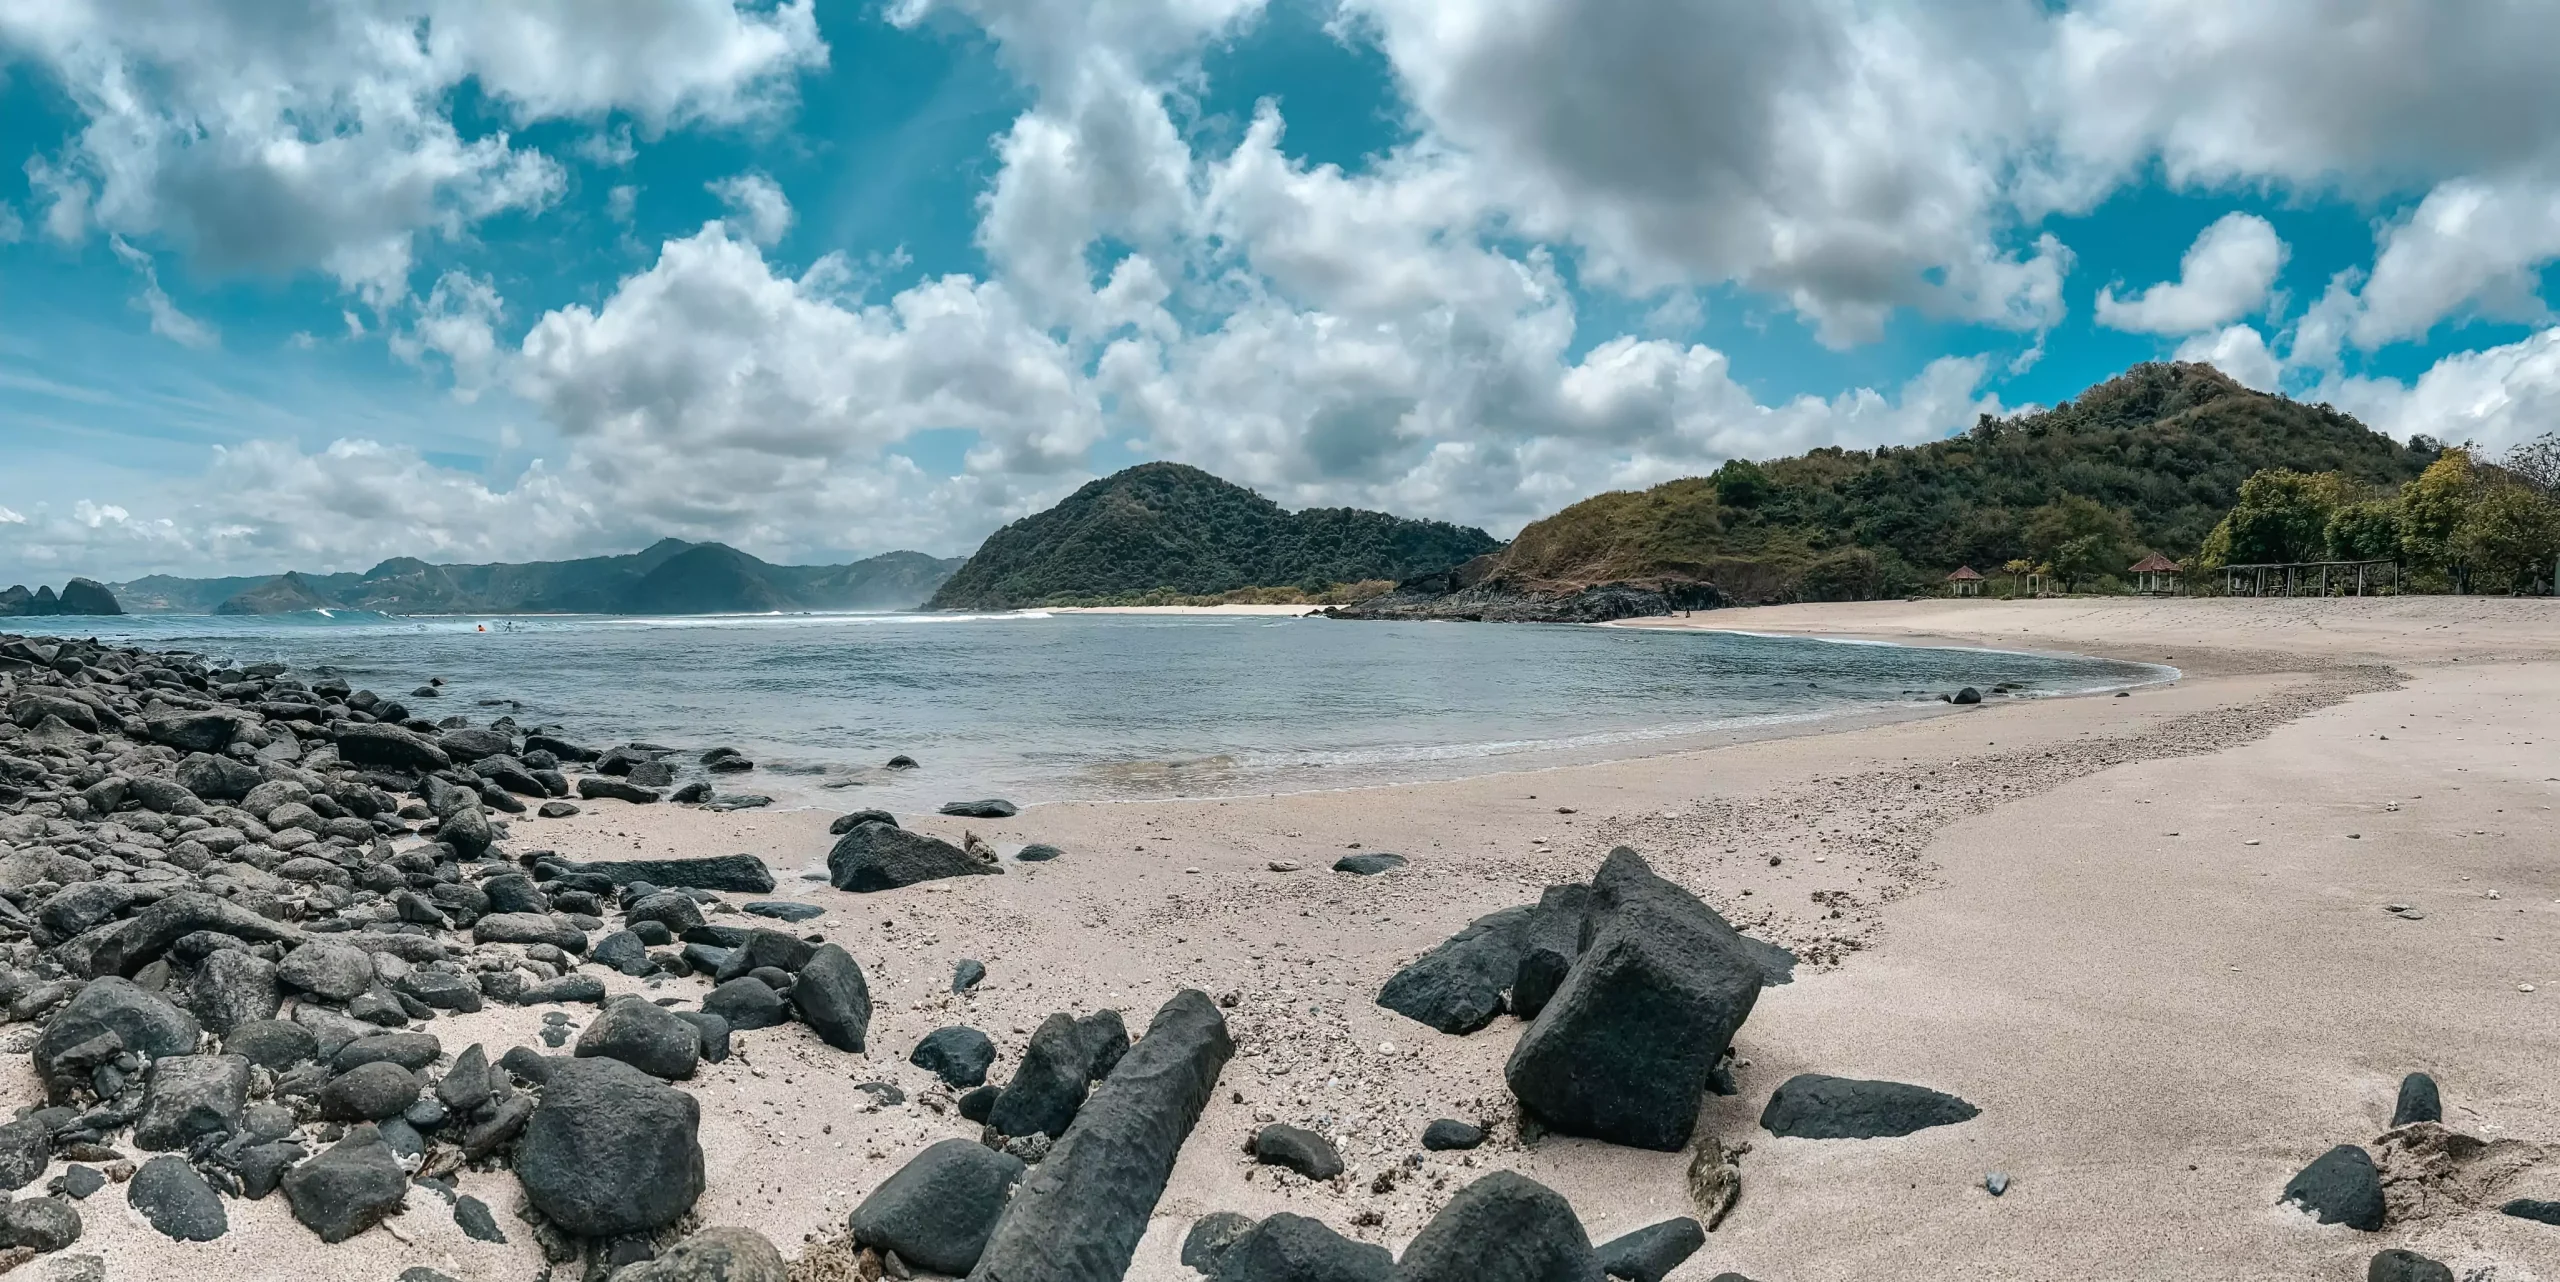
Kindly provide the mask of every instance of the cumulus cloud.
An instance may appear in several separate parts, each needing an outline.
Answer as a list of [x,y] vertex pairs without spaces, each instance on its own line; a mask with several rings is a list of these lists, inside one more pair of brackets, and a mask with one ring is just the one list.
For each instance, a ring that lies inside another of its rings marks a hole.
[[1679,0],[1637,5],[1531,0],[1494,6],[1422,0],[1348,0],[1344,8],[1376,33],[1422,117],[1463,162],[1481,197],[1536,233],[1586,245],[1595,277],[1638,288],[1732,280],[1785,299],[1835,345],[1872,338],[1897,306],[2030,329],[2060,317],[2059,281],[2070,260],[2060,243],[2030,235],[2021,246],[1999,233],[2009,158],[2032,137],[2032,118],[2006,65],[2042,25],[2033,6],[1992,0],[1918,11],[1829,0],[1774,6],[1738,0]]
[[2245,386],[2260,391],[2278,391],[2283,367],[2257,328],[2244,324],[2236,324],[2215,332],[2194,335],[2179,345],[2172,359],[2179,361],[2208,363]]
[[2122,330],[2170,335],[2191,334],[2225,325],[2263,309],[2287,254],[2287,247],[2265,218],[2235,212],[2222,217],[2201,232],[2182,258],[2179,279],[2151,286],[2137,295],[2119,299],[2111,286],[2101,290],[2095,305],[2099,323]]
[[[762,173],[748,172],[706,184],[706,189],[718,196],[729,211],[730,220],[758,245],[771,246],[782,239],[794,222],[794,212],[779,184]],[[627,217],[627,206],[616,216]]]
[[414,365],[423,365],[432,353],[444,360],[451,374],[455,396],[468,404],[498,376],[505,358],[495,328],[504,314],[504,302],[491,280],[456,271],[444,274],[421,305],[411,330],[390,336],[393,354]]
[[2423,434],[2450,443],[2474,443],[2494,453],[2552,431],[2560,421],[2560,328],[2547,328],[2515,343],[2446,356],[2411,384],[2388,378],[2340,377],[2324,383],[2317,394],[2398,439]]
[[455,89],[469,81],[517,123],[627,111],[653,130],[696,120],[740,120],[788,97],[792,73],[825,60],[809,0],[760,11],[722,0],[591,0],[536,6],[490,5],[457,0],[377,0],[313,6],[216,3],[170,6],[151,0],[0,0],[0,53],[34,62],[69,96],[85,123],[56,153],[31,162],[30,179],[47,200],[47,231],[73,241],[95,225],[126,236],[166,238],[214,271],[324,271],[378,308],[403,299],[421,231],[451,238],[498,212],[541,210],[565,188],[559,164],[499,131],[466,137],[451,116]]

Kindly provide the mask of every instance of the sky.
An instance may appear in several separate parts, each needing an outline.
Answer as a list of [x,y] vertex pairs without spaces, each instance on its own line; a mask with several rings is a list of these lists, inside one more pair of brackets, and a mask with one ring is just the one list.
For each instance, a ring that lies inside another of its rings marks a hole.
[[1581,497],[1823,446],[1913,444],[2066,398],[2140,360],[2205,359],[2248,385],[2339,406],[2381,431],[2500,449],[2559,427],[2560,5],[2544,0],[1646,0],[0,0],[0,582],[365,568],[389,556],[511,561],[636,550],[662,536],[721,540],[777,562],[832,562],[904,547],[951,556],[1096,477],[1151,458],[1192,463],[1293,507],[1346,504],[1478,525],[1500,536]]

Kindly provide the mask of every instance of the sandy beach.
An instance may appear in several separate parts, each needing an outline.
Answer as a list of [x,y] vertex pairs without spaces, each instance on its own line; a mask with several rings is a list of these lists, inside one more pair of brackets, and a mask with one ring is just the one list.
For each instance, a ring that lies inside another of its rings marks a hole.
[[[919,832],[1061,846],[1061,860],[879,894],[850,895],[799,875],[824,863],[829,812],[713,812],[601,801],[568,820],[514,820],[512,845],[588,859],[757,853],[867,972],[876,1006],[867,1056],[830,1049],[798,1024],[738,1035],[738,1054],[695,1079],[710,1170],[700,1222],[754,1226],[791,1252],[840,1234],[848,1210],[925,1144],[978,1133],[906,1053],[929,1030],[968,1023],[994,1037],[1001,1083],[1046,1014],[1119,1008],[1134,1030],[1182,987],[1228,996],[1238,1051],[1182,1157],[1129,1276],[1181,1279],[1180,1239],[1199,1214],[1297,1211],[1362,1240],[1399,1248],[1460,1185],[1491,1168],[1519,1169],[1568,1196],[1595,1240],[1694,1210],[1683,1174],[1689,1158],[1550,1136],[1523,1144],[1501,1070],[1520,1023],[1446,1036],[1375,1005],[1384,979],[1476,917],[1589,875],[1610,848],[1626,844],[1735,922],[1802,955],[1795,983],[1768,990],[1736,1039],[1738,1096],[1711,1101],[1701,1132],[1742,1153],[1740,1203],[1676,1279],[1737,1271],[1761,1282],[1873,1279],[2353,1279],[2380,1247],[2404,1244],[2496,1282],[2560,1278],[2560,1230],[2497,1214],[2489,1195],[2560,1198],[2560,1146],[2495,1190],[2438,1188],[2424,1212],[2377,1235],[2321,1225],[2276,1203],[2286,1179],[2328,1148],[2381,1135],[2402,1074],[2424,1069],[2442,1082],[2448,1124],[2482,1138],[2560,1145],[2560,845],[2550,818],[2560,794],[2560,608],[2537,600],[1929,602],[1724,611],[1645,624],[2081,652],[2177,666],[2181,679],[2124,696],[2002,701],[1930,717],[1618,762],[1419,785],[1212,801],[1038,806],[1003,821],[900,816]],[[90,1200],[80,1253],[104,1256],[108,1277],[390,1277],[419,1264],[467,1282],[533,1277],[541,1262],[503,1174],[465,1176],[512,1237],[504,1247],[467,1240],[432,1196],[351,1247],[323,1247],[273,1200],[233,1203],[233,1232],[206,1245],[162,1239],[111,1195]],[[1800,1071],[1916,1082],[1965,1097],[1981,1116],[1895,1140],[1775,1139],[1756,1124],[1773,1087]],[[1251,1162],[1243,1141],[1273,1119],[1322,1130],[1351,1168],[1321,1185]],[[448,1049],[530,1043],[539,1012],[499,1007],[434,1023]],[[1493,1138],[1473,1153],[1421,1154],[1421,1128],[1441,1116],[1482,1122]],[[1402,852],[1410,866],[1374,879],[1328,871],[1351,850]],[[989,977],[965,997],[948,991],[957,960],[983,960]],[[39,1098],[24,1058],[11,1058],[7,1101]],[[908,1102],[883,1108],[858,1082],[894,1082]],[[700,980],[664,980],[653,996],[698,998]],[[639,982],[592,966],[618,992]]]

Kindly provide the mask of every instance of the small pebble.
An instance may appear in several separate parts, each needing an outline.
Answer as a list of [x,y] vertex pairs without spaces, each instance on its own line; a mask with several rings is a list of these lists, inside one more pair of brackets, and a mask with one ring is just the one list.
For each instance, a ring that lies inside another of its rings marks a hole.
[[1992,1196],[1997,1197],[2004,1195],[2011,1181],[2005,1173],[1991,1172],[1984,1177],[1984,1187]]

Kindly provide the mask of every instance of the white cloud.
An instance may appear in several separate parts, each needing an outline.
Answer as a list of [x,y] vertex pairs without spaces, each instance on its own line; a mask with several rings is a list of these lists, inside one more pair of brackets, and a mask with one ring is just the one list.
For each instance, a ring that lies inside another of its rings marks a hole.
[[47,231],[75,241],[93,224],[130,237],[165,237],[213,271],[324,271],[380,309],[404,298],[420,232],[452,238],[494,213],[541,210],[565,188],[559,165],[498,131],[466,138],[450,115],[456,90],[469,81],[518,123],[628,111],[647,127],[742,120],[787,100],[796,71],[825,61],[810,0],[743,10],[729,0],[586,0],[529,7],[463,0],[369,0],[301,8],[233,2],[170,6],[154,0],[0,0],[0,53],[15,53],[47,71],[85,122],[55,155],[30,162],[30,177],[48,202]]
[[11,244],[23,239],[25,232],[24,222],[14,207],[5,202],[0,202],[0,244]]
[[21,525],[27,523],[27,518],[23,515],[4,506],[0,506],[0,524],[15,525]]
[[2560,328],[2547,328],[2513,344],[2445,356],[2411,385],[2389,378],[2335,378],[2323,384],[2316,394],[2399,439],[2422,433],[2448,443],[2475,443],[2494,453],[2552,431],[2560,424]]
[[2551,76],[2549,51],[2560,46],[2560,7],[2534,3],[2428,5],[2346,0],[2083,0],[2052,17],[2049,50],[2022,78],[2035,86],[2057,146],[2046,195],[2066,207],[2093,203],[2155,161],[2177,185],[2246,184],[2364,196],[2554,160],[2560,140],[2550,124],[2560,106],[2560,84]]
[[2098,323],[2122,330],[2169,335],[2192,334],[2222,326],[2262,310],[2289,250],[2266,219],[2246,213],[2231,213],[2203,229],[2182,258],[2179,279],[2154,285],[2136,295],[2119,300],[2111,287],[2102,289],[2095,304]]
[[2560,184],[2533,180],[2483,181],[2465,179],[2438,185],[2406,218],[2384,227],[2377,235],[2379,249],[2370,275],[2353,298],[2336,300],[2348,336],[2359,348],[2374,349],[2397,341],[2422,339],[2441,321],[2471,312],[2507,320],[2540,321],[2550,314],[2539,294],[2540,265],[2560,256]]
[[[794,220],[794,212],[779,184],[762,173],[748,172],[706,184],[706,189],[718,196],[729,211],[731,221],[759,245],[773,246],[787,234]],[[616,217],[627,217],[627,210]]]
[[608,193],[607,208],[608,216],[616,222],[628,224],[634,219],[638,190],[635,185],[623,184],[612,187]]
[[115,254],[142,278],[143,288],[133,304],[148,315],[152,332],[189,348],[208,349],[219,345],[219,334],[213,327],[181,311],[159,284],[156,267],[149,255],[127,243],[121,236],[110,236],[110,244]]
[[430,351],[444,358],[451,372],[456,398],[468,404],[500,374],[503,359],[495,326],[504,314],[504,302],[491,280],[456,271],[442,275],[428,298],[420,306],[412,330],[390,337],[391,350],[401,359],[415,365],[424,364]]
[[2267,346],[2264,336],[2254,326],[2236,324],[2215,332],[2194,335],[2179,345],[2173,360],[2207,363],[2246,386],[2259,391],[2274,392],[2279,390],[2281,364]]
[[2007,64],[2027,50],[2042,24],[2032,6],[1990,0],[1920,9],[1829,0],[1772,6],[1740,0],[1671,0],[1650,4],[1596,4],[1565,0],[1460,5],[1434,0],[1350,0],[1345,7],[1375,31],[1435,139],[1455,151],[1487,206],[1508,211],[1526,231],[1588,246],[1593,277],[1637,288],[1731,280],[1785,299],[1835,345],[1872,338],[1897,306],[2026,329],[2049,325],[2062,314],[2057,282],[2070,261],[2058,242],[2003,235],[2004,181],[2016,152],[2033,140],[2032,117]]

